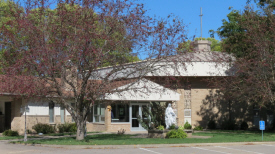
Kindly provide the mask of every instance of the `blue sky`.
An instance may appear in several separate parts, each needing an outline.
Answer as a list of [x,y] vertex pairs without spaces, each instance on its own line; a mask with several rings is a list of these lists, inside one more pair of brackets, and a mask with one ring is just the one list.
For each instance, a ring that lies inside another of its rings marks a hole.
[[[145,7],[148,11],[148,15],[152,16],[156,15],[158,17],[165,17],[172,13],[177,16],[183,19],[184,23],[188,25],[187,29],[188,31],[188,35],[190,38],[195,35],[196,37],[200,37],[200,16],[199,18],[200,11],[200,7],[202,7],[203,19],[202,17],[203,23],[203,37],[210,37],[209,30],[212,29],[216,31],[222,24],[222,19],[227,19],[226,15],[230,12],[229,7],[233,7],[233,9],[238,10],[243,10],[246,5],[246,0],[141,0],[141,2],[145,4]],[[216,34],[215,37],[216,39],[221,40]],[[256,8],[255,4],[252,5]]]

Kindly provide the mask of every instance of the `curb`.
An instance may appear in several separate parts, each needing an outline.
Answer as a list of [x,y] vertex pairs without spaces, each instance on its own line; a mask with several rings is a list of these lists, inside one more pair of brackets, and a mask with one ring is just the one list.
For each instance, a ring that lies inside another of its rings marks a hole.
[[74,149],[123,149],[142,148],[158,148],[177,147],[195,147],[214,146],[224,146],[243,145],[251,145],[270,144],[274,144],[275,142],[229,142],[227,143],[199,143],[181,144],[159,144],[133,145],[56,145],[38,144],[20,144],[22,145],[33,146],[50,147],[55,148]]

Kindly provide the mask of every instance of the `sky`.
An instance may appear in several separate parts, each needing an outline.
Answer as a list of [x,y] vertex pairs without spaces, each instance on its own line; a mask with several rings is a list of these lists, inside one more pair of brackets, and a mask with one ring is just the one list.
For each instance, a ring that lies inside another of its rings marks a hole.
[[[246,5],[246,0],[141,0],[142,3],[144,3],[149,15],[153,17],[155,15],[158,17],[166,17],[171,13],[177,16],[182,19],[187,26],[187,34],[191,39],[195,34],[195,37],[200,37],[201,33],[200,32],[200,7],[202,7],[202,15],[203,13],[202,22],[202,33],[203,31],[202,37],[210,37],[208,31],[212,29],[215,31],[222,25],[222,20],[227,18],[227,14],[230,13],[229,7],[233,7],[233,9],[238,10],[243,10]],[[216,39],[221,40],[216,34],[215,37]],[[257,5],[251,4],[255,7]]]

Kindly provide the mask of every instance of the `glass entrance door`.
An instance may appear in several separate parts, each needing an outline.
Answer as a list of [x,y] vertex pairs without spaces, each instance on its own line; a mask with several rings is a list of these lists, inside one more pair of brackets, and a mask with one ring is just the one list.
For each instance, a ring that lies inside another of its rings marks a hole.
[[132,114],[131,123],[132,129],[137,129],[138,131],[139,127],[139,123],[137,119],[140,114],[139,111],[139,105],[132,105]]
[[142,121],[147,120],[143,113],[142,112],[146,106],[146,103],[131,103],[130,107],[131,117],[131,130],[134,131],[145,131],[145,129],[139,124],[138,119],[139,116],[144,120]]

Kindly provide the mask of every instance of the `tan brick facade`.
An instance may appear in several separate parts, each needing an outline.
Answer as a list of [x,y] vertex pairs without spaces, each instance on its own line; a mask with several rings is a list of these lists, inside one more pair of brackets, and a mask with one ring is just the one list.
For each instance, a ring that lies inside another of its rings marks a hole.
[[[210,89],[205,81],[202,81],[203,78],[190,78],[188,84],[191,86],[186,90],[189,90],[191,94],[191,102],[190,106],[191,110],[191,122],[193,127],[198,126],[202,126],[206,129],[207,123],[211,120],[215,120],[219,128],[221,124],[225,119],[226,121],[230,117],[235,120],[240,124],[243,120],[247,121],[250,126],[254,125],[253,124],[253,117],[254,115],[252,106],[246,103],[234,103],[230,104],[227,102],[217,101],[216,94],[216,89]],[[116,132],[121,129],[125,129],[127,132],[131,132],[131,121],[123,123],[111,123],[111,115],[110,106],[106,101],[105,114],[105,121],[102,123],[87,123],[87,131],[99,131]],[[20,112],[20,106],[26,104],[26,100],[14,100],[11,105],[12,107],[11,115],[12,119],[11,124],[11,129],[19,131],[20,135],[24,133],[24,127],[25,117]],[[177,120],[178,125],[184,125],[185,121],[184,117],[186,88],[183,85],[176,90],[180,94],[180,100],[176,102],[176,106]],[[27,116],[27,129],[32,130],[32,126],[38,123],[44,123],[49,124],[49,116],[47,115],[39,116],[33,115],[31,116]],[[55,115],[53,125],[61,124],[61,119],[60,115]],[[65,122],[72,122],[72,118],[69,114],[65,118]],[[266,115],[261,115],[261,117],[266,118]]]

